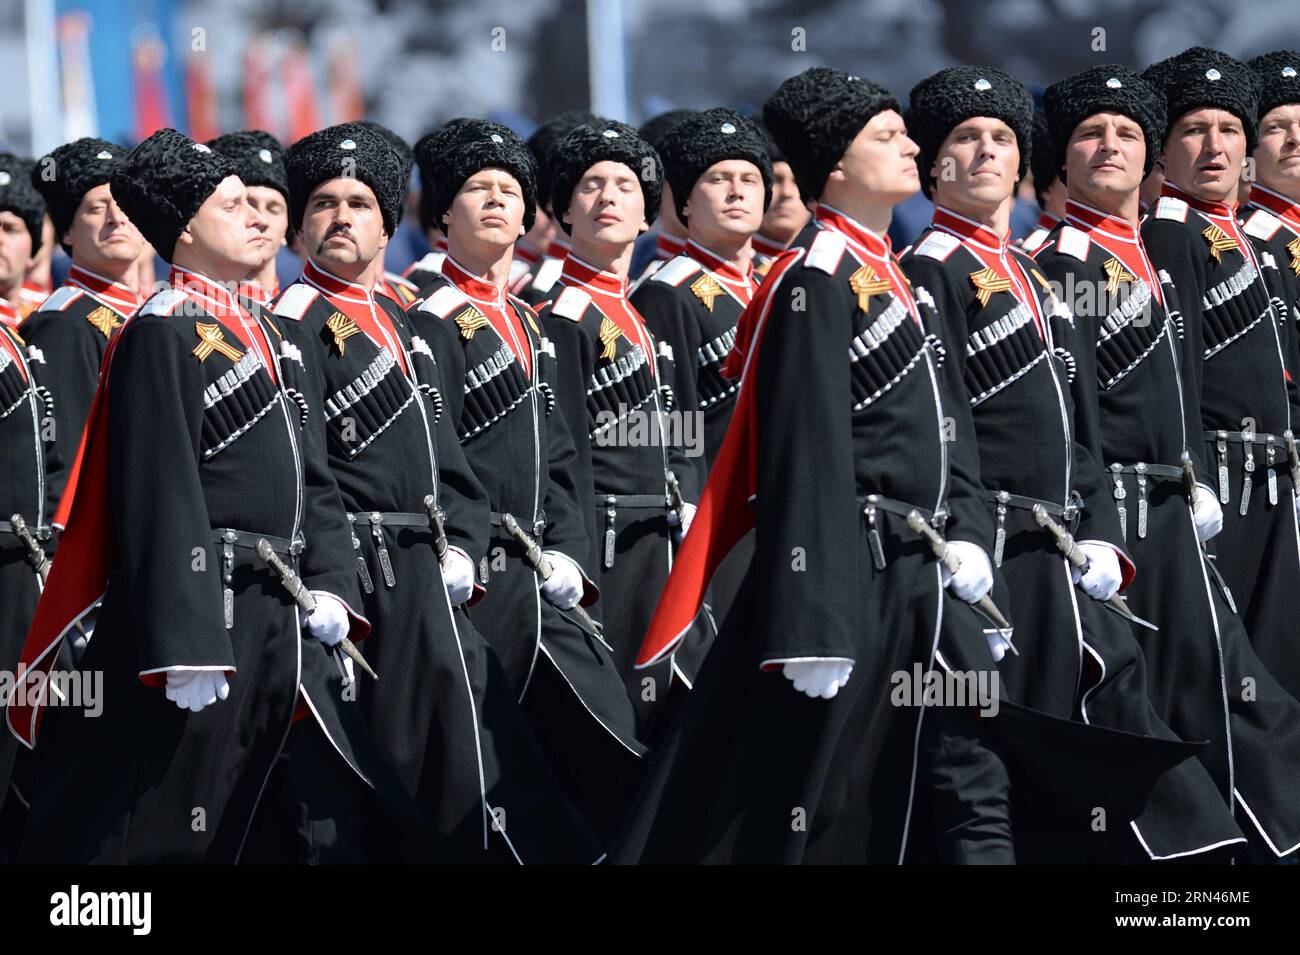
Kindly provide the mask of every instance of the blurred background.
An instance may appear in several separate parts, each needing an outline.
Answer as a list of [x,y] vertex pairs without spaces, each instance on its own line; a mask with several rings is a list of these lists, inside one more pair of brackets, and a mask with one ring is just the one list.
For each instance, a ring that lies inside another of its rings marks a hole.
[[500,119],[526,136],[538,121],[564,109],[583,108],[637,124],[668,108],[725,105],[753,112],[784,77],[822,63],[876,79],[903,97],[914,83],[942,66],[958,63],[999,65],[1035,88],[1097,62],[1122,62],[1138,68],[1200,42],[1242,57],[1272,49],[1300,47],[1300,10],[1294,4],[1248,0],[647,0],[50,0],[0,0],[0,147],[33,156],[79,136],[96,135],[130,145],[163,126],[175,126],[200,141],[237,128],[264,128],[288,143],[323,125],[359,118],[377,119],[411,141],[445,119],[464,114]]

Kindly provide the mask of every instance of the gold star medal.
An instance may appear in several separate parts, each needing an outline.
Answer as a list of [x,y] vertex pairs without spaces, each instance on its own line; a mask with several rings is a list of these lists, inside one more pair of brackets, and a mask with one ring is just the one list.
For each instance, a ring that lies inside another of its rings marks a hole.
[[472,339],[475,333],[489,324],[487,317],[471,304],[455,316],[454,320],[460,331],[461,337],[468,341]]
[[718,283],[709,273],[704,273],[690,285],[690,289],[702,302],[708,311],[712,312],[714,307],[714,300],[724,291]]
[[606,361],[611,361],[615,358],[616,345],[622,334],[621,330],[610,318],[604,317],[598,332],[599,339],[603,346],[601,358]]
[[351,318],[335,311],[327,320],[326,327],[333,335],[334,343],[340,356],[344,355],[345,341],[354,335],[358,334],[361,330]]
[[999,292],[1009,291],[1011,287],[1010,279],[999,275],[992,267],[986,267],[975,272],[971,273],[969,277],[976,289],[976,296],[982,306],[987,306],[992,295]]
[[888,278],[880,278],[871,266],[863,265],[849,276],[850,287],[857,297],[857,307],[864,312],[868,311],[870,296],[887,293],[891,288]]
[[99,306],[86,316],[88,322],[107,338],[111,336],[112,332],[122,325],[114,311],[106,306]]
[[217,324],[196,323],[195,329],[201,343],[194,348],[192,353],[202,362],[215,351],[234,362],[241,358],[243,353],[226,341],[221,327]]
[[1220,262],[1222,252],[1237,249],[1235,241],[1215,225],[1211,225],[1202,232],[1203,237],[1210,243],[1210,253],[1216,262]]
[[1136,281],[1136,277],[1125,269],[1122,263],[1117,259],[1113,257],[1104,262],[1103,268],[1107,276],[1107,284],[1106,289],[1108,297],[1117,294],[1119,283],[1131,283]]

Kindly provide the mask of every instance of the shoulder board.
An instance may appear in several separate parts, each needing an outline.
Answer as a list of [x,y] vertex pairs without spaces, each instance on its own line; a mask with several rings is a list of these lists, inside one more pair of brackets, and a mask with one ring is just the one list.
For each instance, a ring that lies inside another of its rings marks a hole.
[[299,282],[289,286],[276,301],[271,309],[272,313],[280,317],[297,321],[301,320],[307,309],[316,299],[319,295],[319,291],[304,283]]
[[161,290],[147,301],[141,309],[140,315],[165,316],[170,315],[177,305],[189,297],[188,293],[174,287],[169,287]]
[[512,285],[524,277],[530,270],[528,263],[517,257],[512,259],[508,282]]
[[1266,241],[1270,240],[1282,226],[1282,221],[1264,209],[1257,209],[1245,221],[1244,230],[1247,234],[1259,239]]
[[661,266],[653,274],[651,281],[677,287],[687,278],[702,270],[700,264],[688,256],[680,255]]
[[1023,238],[1019,246],[1031,255],[1036,251],[1044,244],[1049,234],[1049,230],[1041,228],[1036,228]]
[[407,275],[417,271],[425,271],[441,273],[443,262],[445,261],[446,253],[438,252],[429,252],[406,270]]
[[1091,241],[1085,233],[1072,226],[1066,225],[1061,228],[1056,245],[1056,249],[1059,253],[1073,257],[1082,262],[1086,262],[1090,251]]
[[1164,196],[1159,198],[1153,213],[1154,218],[1161,219],[1169,219],[1181,222],[1186,221],[1189,208],[1186,201],[1170,196]]
[[914,248],[914,254],[931,258],[941,262],[945,261],[961,243],[959,238],[949,233],[933,230]]
[[82,289],[65,285],[56,290],[39,306],[38,311],[62,311],[75,300],[85,294]]
[[390,271],[385,271],[384,275],[387,281],[393,285],[403,287],[412,290],[416,290],[414,284],[403,276]]
[[831,275],[835,273],[847,247],[847,240],[843,234],[832,229],[822,229],[813,239],[804,258],[804,262],[807,267],[817,269]]
[[547,256],[539,266],[531,286],[539,292],[547,292],[559,278],[563,268],[563,260]]
[[569,286],[564,288],[551,307],[551,314],[575,321],[580,321],[591,301],[591,295],[584,290],[576,287]]
[[427,297],[419,306],[419,310],[432,314],[440,318],[447,318],[456,307],[468,302],[468,298],[453,284],[448,281]]

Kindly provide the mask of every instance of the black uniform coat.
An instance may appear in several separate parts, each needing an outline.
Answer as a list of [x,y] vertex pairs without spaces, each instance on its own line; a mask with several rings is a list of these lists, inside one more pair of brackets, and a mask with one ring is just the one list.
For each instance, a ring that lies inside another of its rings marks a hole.
[[[27,861],[90,862],[227,862],[237,860],[273,766],[297,714],[319,726],[348,768],[402,809],[415,811],[371,745],[356,705],[345,701],[339,670],[322,644],[299,627],[299,609],[275,575],[243,546],[235,547],[228,567],[213,532],[223,528],[307,543],[297,563],[309,588],[336,595],[350,607],[359,606],[341,503],[324,461],[303,453],[298,408],[286,394],[284,373],[267,373],[284,340],[276,325],[253,308],[246,340],[229,293],[191,272],[173,269],[173,287],[155,294],[126,326],[109,357],[112,370],[92,412],[91,437],[78,481],[92,506],[75,499],[60,560],[56,562],[23,657],[28,664],[49,659],[72,622],[106,588],[94,636],[80,662],[82,675],[103,671],[103,713],[92,719],[73,709],[50,708],[39,737],[42,756],[22,855]],[[163,695],[166,671],[188,668],[219,669],[227,672],[231,695],[196,714],[180,709]],[[34,742],[33,713],[9,707],[10,726]],[[363,618],[353,614],[353,641],[369,630]]]
[[[1076,522],[1056,516],[1081,541],[1095,541],[1119,549],[1127,583],[1133,566],[1123,553],[1117,516],[1095,458],[1077,439],[1066,364],[1052,335],[1052,319],[1065,310],[1027,255],[972,221],[937,207],[933,223],[901,261],[921,300],[933,303],[945,353],[944,369],[954,392],[964,385],[967,400],[953,403],[957,434],[975,434],[988,512],[995,515],[995,538],[982,541],[1009,586],[1010,614],[1017,627],[1019,654],[1005,656],[998,668],[1014,700],[1047,714],[1159,738],[1176,738],[1155,713],[1147,693],[1144,660],[1130,625],[1075,588],[1067,561],[1027,508],[999,508],[988,496],[998,491],[1066,506],[1078,496],[1084,506]],[[1148,854],[1157,858],[1204,850],[1242,837],[1203,767],[1187,761],[1163,776],[1133,828]]]
[[[1143,222],[1142,237],[1154,266],[1167,273],[1178,294],[1187,360],[1184,366],[1205,433],[1204,454],[1224,511],[1224,530],[1210,543],[1260,659],[1293,696],[1300,694],[1300,656],[1296,652],[1300,628],[1295,595],[1300,591],[1300,551],[1291,477],[1282,436],[1291,425],[1292,402],[1283,355],[1285,347],[1266,274],[1288,263],[1263,260],[1227,206],[1197,201],[1166,180],[1163,195]],[[1275,437],[1273,466],[1267,464],[1267,446],[1255,442],[1248,457],[1240,437],[1246,431]],[[1250,495],[1243,503],[1247,468],[1252,466]],[[1274,483],[1277,504],[1270,503],[1269,483]],[[1222,454],[1217,440],[1219,431],[1225,432]]]
[[[1139,569],[1126,595],[1135,612],[1162,627],[1160,633],[1140,638],[1152,700],[1160,717],[1182,738],[1211,742],[1199,755],[1228,805],[1243,804],[1238,819],[1247,830],[1257,827],[1274,851],[1291,849],[1300,839],[1300,806],[1291,795],[1300,789],[1300,706],[1276,681],[1258,659],[1210,561],[1197,541],[1189,500],[1180,471],[1184,452],[1194,459],[1199,482],[1207,485],[1215,479],[1204,465],[1199,412],[1185,380],[1176,289],[1160,280],[1133,225],[1071,200],[1066,220],[1056,227],[1034,256],[1045,275],[1062,289],[1073,289],[1073,321],[1057,321],[1053,332],[1077,371],[1071,382],[1078,438],[1107,469],[1128,549]],[[1172,476],[1133,474],[1137,466],[1173,468]]]
[[439,369],[427,341],[412,334],[401,310],[383,295],[340,280],[309,262],[299,282],[288,287],[272,309],[299,350],[286,370],[305,398],[308,440],[321,444],[353,524],[352,539],[366,614],[374,629],[364,648],[382,683],[360,677],[358,699],[377,743],[435,827],[474,859],[485,851],[508,860],[592,862],[599,854],[594,838],[561,791],[516,702],[498,658],[470,622],[464,608],[450,606],[429,523],[391,524],[393,514],[419,522],[431,493],[444,510],[448,542],[475,564],[484,556],[490,524],[486,494],[464,457],[453,422],[444,413]]
[[49,464],[49,482],[52,508],[57,508],[75,458],[98,379],[103,356],[109,342],[123,322],[141,304],[136,293],[128,287],[73,265],[67,283],[56,291],[23,323],[23,335],[33,350],[33,360],[42,366],[41,379],[46,383],[53,410],[54,428]]
[[[455,423],[466,458],[487,492],[493,525],[479,576],[488,592],[470,612],[476,626],[497,651],[513,688],[566,790],[601,838],[613,838],[644,772],[645,748],[636,740],[633,710],[607,645],[541,597],[537,572],[525,561],[523,547],[500,526],[501,515],[511,513],[544,549],[560,553],[583,569],[589,548],[573,440],[555,404],[555,353],[530,307],[472,276],[448,257],[441,272],[408,311],[412,332],[428,342],[441,367],[446,415]],[[584,569],[585,605],[599,595]]]

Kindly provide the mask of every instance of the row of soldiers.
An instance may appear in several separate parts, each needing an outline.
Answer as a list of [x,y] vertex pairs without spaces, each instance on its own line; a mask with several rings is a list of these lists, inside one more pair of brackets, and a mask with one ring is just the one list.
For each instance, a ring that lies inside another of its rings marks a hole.
[[[526,142],[501,124],[456,118],[410,147],[373,123],[329,127],[283,150],[265,133],[238,133],[204,145],[165,129],[130,150],[81,139],[0,182],[0,225],[37,237],[45,208],[74,263],[70,281],[0,341],[4,449],[3,656],[14,663],[1,753],[6,851],[21,861],[905,862],[1277,860],[1300,848],[1300,672],[1293,653],[1300,572],[1293,409],[1299,411],[1300,53],[1271,53],[1246,63],[1197,47],[1145,70],[1100,65],[1048,87],[1036,141],[1032,96],[995,68],[949,67],[912,89],[908,109],[872,81],[820,66],[786,80],[754,119],[720,108],[674,115],[641,130],[587,113],[557,116]],[[420,169],[418,213],[435,249],[402,278],[386,272],[383,253],[404,212],[413,164]],[[1036,189],[1061,201],[1029,253],[1009,240],[1008,212],[1033,155]],[[936,206],[931,226],[900,256],[886,238],[894,207],[921,190]],[[144,299],[128,277],[145,241],[172,265],[168,281]],[[301,277],[279,290],[268,264],[287,241],[303,254]],[[659,257],[633,280],[633,250],[663,211]],[[897,692],[914,675],[917,683],[985,687],[978,700]],[[72,705],[91,678],[102,678],[102,707]],[[1160,195],[1142,210],[1142,186],[1156,177]]]

